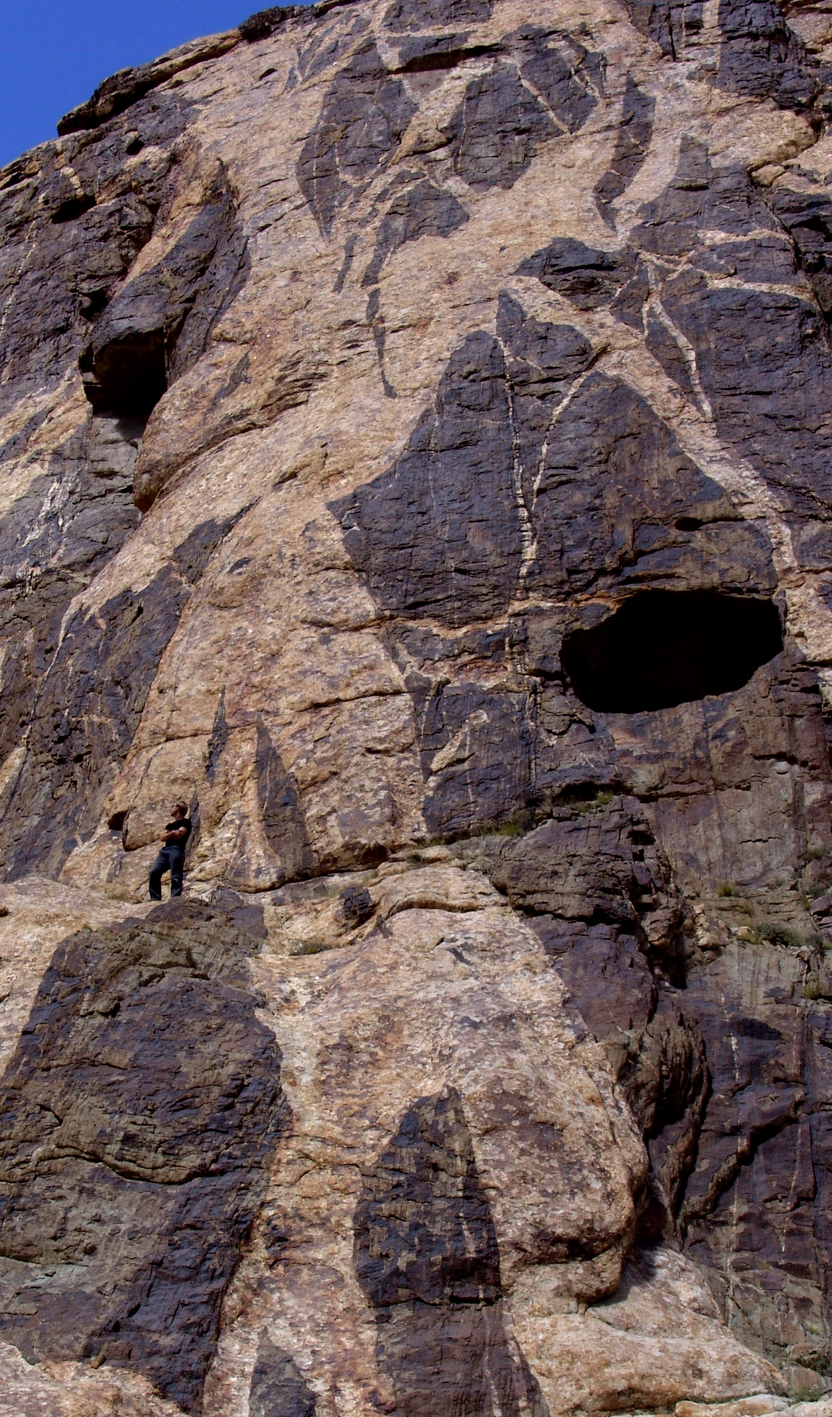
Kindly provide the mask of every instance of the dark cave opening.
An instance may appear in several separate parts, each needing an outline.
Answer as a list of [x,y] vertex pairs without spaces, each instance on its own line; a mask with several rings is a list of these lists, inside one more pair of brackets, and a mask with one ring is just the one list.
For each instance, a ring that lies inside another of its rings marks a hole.
[[53,224],[63,224],[77,219],[93,208],[96,204],[95,197],[90,194],[80,193],[69,198],[60,204],[50,217]]
[[429,72],[458,68],[464,61],[493,55],[496,51],[496,46],[491,43],[466,47],[460,47],[443,49],[439,47],[413,56],[405,61],[395,72],[409,74]]
[[147,419],[167,388],[166,350],[164,332],[158,329],[147,331],[131,331],[120,338],[113,340],[93,355],[91,349],[79,361],[86,395],[95,412],[128,415]]
[[628,599],[616,612],[597,626],[567,634],[562,647],[562,666],[578,698],[594,711],[624,713],[653,711],[739,689],[747,683],[755,671],[784,648],[779,613],[772,601],[731,596],[715,592],[643,591]]

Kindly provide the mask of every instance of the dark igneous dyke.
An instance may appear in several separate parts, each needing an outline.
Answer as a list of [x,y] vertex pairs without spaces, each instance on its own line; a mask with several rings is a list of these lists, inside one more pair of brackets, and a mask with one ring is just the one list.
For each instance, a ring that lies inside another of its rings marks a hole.
[[198,1412],[205,1374],[216,1347],[220,1306],[262,1197],[269,1158],[290,1116],[280,1085],[280,1052],[273,1036],[257,1019],[246,964],[253,942],[222,914],[182,900],[108,931],[82,933],[59,947],[45,975],[31,1016],[0,1084],[0,1331],[30,1359],[91,1359],[131,1367],[187,1412]]

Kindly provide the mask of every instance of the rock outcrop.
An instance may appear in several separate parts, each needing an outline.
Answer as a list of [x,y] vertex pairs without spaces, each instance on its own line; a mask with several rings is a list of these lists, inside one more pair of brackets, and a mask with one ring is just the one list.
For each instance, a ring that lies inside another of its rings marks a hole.
[[[273,10],[109,80],[58,125],[60,136],[0,171],[0,1414],[193,1417],[552,1417],[651,1410],[686,1417],[828,1417],[832,1410],[832,766],[832,28],[823,5],[529,0],[331,0]],[[150,906],[145,881],[173,798],[186,797],[194,821],[183,901]]]

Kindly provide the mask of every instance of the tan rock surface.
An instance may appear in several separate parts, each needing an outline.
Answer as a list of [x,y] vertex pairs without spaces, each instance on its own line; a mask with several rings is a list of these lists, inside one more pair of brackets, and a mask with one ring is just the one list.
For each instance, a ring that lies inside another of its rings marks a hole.
[[[272,11],[105,82],[47,143],[0,173],[0,1054],[0,1412],[215,1417],[517,1417],[648,1410],[688,1417],[828,1417],[832,1184],[830,709],[832,545],[832,150],[824,7],[571,0],[346,0]],[[146,905],[147,875],[173,798],[192,804],[185,903]]]

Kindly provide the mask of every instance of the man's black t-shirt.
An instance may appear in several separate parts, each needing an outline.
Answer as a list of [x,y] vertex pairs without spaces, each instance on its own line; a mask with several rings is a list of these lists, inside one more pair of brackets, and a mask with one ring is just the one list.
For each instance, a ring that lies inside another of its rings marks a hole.
[[180,818],[176,820],[168,823],[165,828],[166,833],[182,828],[186,828],[186,835],[182,838],[172,841],[165,842],[166,847],[184,850],[186,846],[192,830],[192,824],[189,818]]

